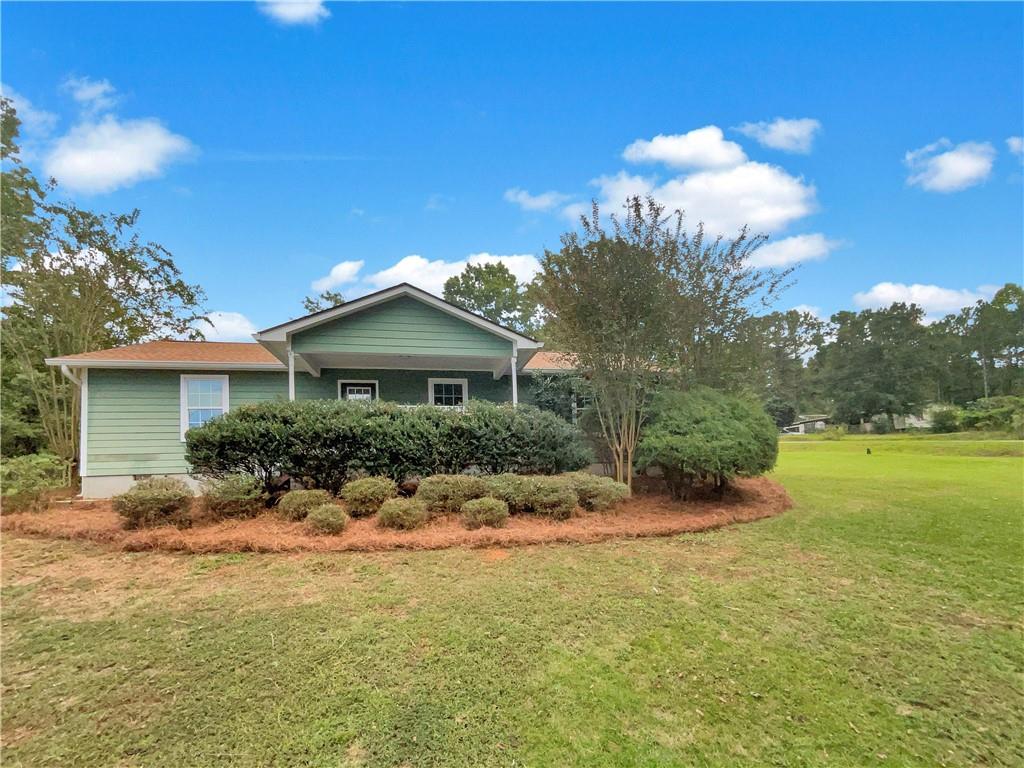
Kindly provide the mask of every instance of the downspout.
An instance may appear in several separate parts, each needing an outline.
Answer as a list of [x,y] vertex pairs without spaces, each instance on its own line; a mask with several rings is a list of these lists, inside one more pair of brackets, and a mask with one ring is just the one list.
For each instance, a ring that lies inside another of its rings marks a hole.
[[79,458],[78,467],[79,475],[83,482],[82,492],[84,495],[84,480],[87,476],[87,457],[88,421],[87,417],[88,411],[88,368],[81,368],[79,376],[75,375],[67,364],[62,364],[60,368],[63,376],[80,388]]

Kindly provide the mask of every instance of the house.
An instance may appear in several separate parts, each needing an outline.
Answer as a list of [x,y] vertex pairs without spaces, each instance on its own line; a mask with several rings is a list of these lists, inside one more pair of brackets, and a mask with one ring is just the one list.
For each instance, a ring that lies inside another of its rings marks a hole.
[[811,414],[809,415],[798,415],[792,424],[782,428],[781,432],[784,434],[810,434],[822,431],[831,421],[831,417],[827,414]]
[[188,479],[189,468],[184,458],[186,431],[243,404],[280,399],[380,399],[400,403],[459,407],[470,398],[515,404],[529,397],[528,376],[572,370],[565,355],[542,352],[542,343],[440,299],[411,285],[401,284],[332,308],[274,326],[255,334],[253,343],[159,341],[47,359],[81,388],[80,467],[84,497],[107,497],[125,490],[144,475],[173,475]]

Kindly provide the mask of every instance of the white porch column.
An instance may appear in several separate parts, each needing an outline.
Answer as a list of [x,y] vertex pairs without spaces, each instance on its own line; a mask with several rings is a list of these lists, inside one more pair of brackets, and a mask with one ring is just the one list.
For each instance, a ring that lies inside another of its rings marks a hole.
[[290,341],[289,340],[288,353],[288,391],[289,401],[295,401],[295,370],[294,351],[292,350]]
[[517,370],[517,358],[514,354],[511,358],[511,373],[512,395],[512,403],[514,407],[518,404]]

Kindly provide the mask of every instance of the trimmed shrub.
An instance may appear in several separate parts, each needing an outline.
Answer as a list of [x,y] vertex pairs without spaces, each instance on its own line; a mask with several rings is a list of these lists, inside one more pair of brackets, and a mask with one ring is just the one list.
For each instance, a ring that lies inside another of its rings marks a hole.
[[840,440],[847,435],[848,431],[846,425],[834,425],[826,428],[821,432],[821,437],[823,440],[834,441]]
[[930,417],[931,421],[930,430],[935,433],[951,433],[959,431],[960,425],[960,409],[953,407],[944,407],[933,410]]
[[314,533],[330,535],[339,534],[344,531],[350,519],[338,505],[328,503],[316,507],[309,511],[305,519],[305,523],[308,529]]
[[537,483],[537,476],[527,476],[505,473],[486,478],[489,489],[488,494],[506,503],[511,513],[516,514],[523,514],[533,512],[532,505],[534,493]]
[[354,517],[368,516],[376,513],[384,502],[397,496],[398,488],[395,481],[386,477],[368,477],[352,481],[344,486],[341,492],[341,497],[345,502],[349,513]]
[[277,514],[290,521],[301,521],[315,508],[331,504],[333,497],[326,491],[317,489],[309,490],[297,490],[290,491],[283,496],[275,508]]
[[557,520],[564,520],[570,518],[574,512],[578,503],[578,497],[573,487],[573,483],[565,477],[536,477],[530,496],[530,508],[533,513]]
[[0,510],[5,513],[40,511],[45,508],[50,492],[69,484],[70,471],[68,462],[55,456],[47,454],[31,454],[3,459],[0,463],[0,488],[2,492],[0,499]]
[[423,526],[428,520],[430,515],[426,505],[420,500],[416,498],[397,497],[385,501],[381,506],[377,516],[377,523],[383,527],[401,530],[410,530]]
[[112,504],[114,510],[124,519],[124,528],[133,529],[164,525],[174,525],[180,527],[189,527],[191,523],[190,511],[194,493],[185,482],[177,478],[165,477],[152,477],[137,482],[129,491],[113,497]]
[[196,472],[213,476],[241,473],[256,475],[270,491],[277,476],[285,473],[306,485],[338,493],[347,481],[359,475],[386,476],[398,481],[417,475],[456,474],[471,468],[488,473],[513,472],[551,474],[583,468],[592,458],[580,431],[553,414],[527,405],[516,407],[471,400],[463,411],[426,406],[402,409],[392,403],[312,400],[295,402],[271,402],[243,406],[186,433],[186,458]]
[[674,498],[688,498],[695,489],[710,486],[721,494],[727,482],[737,476],[754,476],[770,470],[774,466],[778,451],[777,427],[759,403],[701,387],[686,392],[668,391],[658,393],[652,402],[650,422],[637,447],[636,460],[639,467],[656,467],[660,469]]
[[616,481],[610,477],[600,476],[585,472],[575,472],[564,475],[570,482],[578,497],[580,506],[590,511],[604,511],[623,501],[630,496],[630,491],[627,485]]
[[269,497],[259,480],[251,475],[227,475],[227,476],[209,481],[204,487],[204,507],[209,514],[216,518],[235,518],[256,516],[265,506]]
[[415,498],[422,502],[432,514],[444,514],[458,512],[464,503],[470,500],[486,496],[489,491],[488,481],[478,476],[462,475],[433,475],[422,480],[417,490]]
[[461,508],[463,523],[467,529],[477,529],[484,526],[497,528],[505,526],[509,513],[508,505],[504,501],[491,497],[483,497],[465,502]]

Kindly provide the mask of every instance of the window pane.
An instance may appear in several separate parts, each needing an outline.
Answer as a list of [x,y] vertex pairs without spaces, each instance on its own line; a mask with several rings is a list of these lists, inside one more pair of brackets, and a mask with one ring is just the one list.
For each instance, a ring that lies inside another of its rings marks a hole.
[[197,427],[222,414],[222,409],[218,408],[212,409],[201,409],[203,408],[193,409],[190,408],[188,412],[188,424],[189,428]]
[[457,406],[463,404],[464,396],[463,385],[460,383],[435,383],[433,386],[433,404],[443,406]]
[[222,380],[204,379],[188,379],[186,384],[187,388],[187,403],[189,408],[214,408],[221,409],[223,402],[223,384]]

